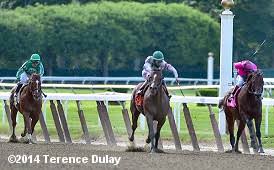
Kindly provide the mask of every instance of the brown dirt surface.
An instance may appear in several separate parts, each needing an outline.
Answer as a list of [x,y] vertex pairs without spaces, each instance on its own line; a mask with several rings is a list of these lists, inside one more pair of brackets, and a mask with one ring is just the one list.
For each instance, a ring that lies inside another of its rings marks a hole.
[[[141,152],[126,152],[126,147],[117,147],[119,146],[112,147],[104,145],[69,144],[54,143],[48,144],[41,143],[37,144],[31,144],[9,143],[5,141],[0,141],[0,170],[13,169],[59,169],[134,169],[158,169],[156,170],[165,169],[186,169],[203,170],[207,169],[214,170],[222,170],[231,169],[235,170],[250,169],[265,169],[274,170],[274,157],[272,156],[244,154],[238,154],[224,153],[201,151],[203,152],[183,151],[177,152],[174,150],[165,150],[166,153],[161,154]],[[88,157],[88,163],[79,163],[81,164],[73,163],[45,163],[43,155],[48,155],[51,157]],[[31,163],[28,160],[28,163],[12,164],[8,162],[8,157],[11,155],[30,155],[34,156],[39,155],[40,161],[39,163],[35,162]],[[121,157],[121,161],[118,165],[93,163],[92,160],[93,155],[98,155],[102,157],[107,155],[114,157]]]

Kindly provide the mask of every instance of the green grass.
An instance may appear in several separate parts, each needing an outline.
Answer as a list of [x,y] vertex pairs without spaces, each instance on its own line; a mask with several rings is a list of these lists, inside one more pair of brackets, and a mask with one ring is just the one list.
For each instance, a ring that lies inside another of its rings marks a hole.
[[[188,104],[195,130],[198,138],[198,142],[202,143],[206,142],[211,144],[215,143],[215,141],[209,117],[208,106],[198,106],[195,104]],[[105,137],[102,128],[98,122],[99,119],[97,109],[96,102],[90,101],[81,101],[81,107],[84,112],[85,117],[88,127],[89,132],[92,138],[95,139]],[[78,140],[83,135],[82,130],[79,119],[78,114],[77,106],[75,101],[68,101],[67,104],[64,100],[63,103],[64,111],[67,106],[67,120],[70,133],[73,140]],[[118,105],[109,105],[109,115],[115,136],[123,137],[126,138],[126,130],[122,115],[122,107]],[[265,128],[264,114],[263,117],[262,128],[261,130],[263,139],[263,143],[264,147],[270,148],[274,148],[274,112],[273,108],[270,108],[269,113],[269,135],[267,136],[264,135]],[[51,138],[58,138],[55,126],[49,106],[49,101],[43,106],[43,110],[46,114],[47,125]],[[181,110],[181,117],[180,137],[183,143],[187,144],[191,143],[190,139],[183,114]],[[161,131],[161,137],[164,139],[172,139],[172,135],[169,126],[168,120],[167,120]],[[141,130],[138,123],[138,127],[136,131],[136,138],[140,138],[145,140],[147,136],[147,127],[145,127],[145,131]],[[7,122],[3,124],[0,120],[0,133],[6,135],[10,134]],[[18,114],[17,134],[20,134],[23,129],[23,124],[22,115]],[[104,90],[97,91],[85,90],[75,90],[76,94],[91,93],[104,92]],[[57,91],[49,90],[45,90],[45,92],[71,93],[71,90],[65,89],[57,89]],[[192,90],[184,90],[185,95],[190,95],[194,96],[196,91]],[[42,131],[38,122],[36,129],[36,133],[40,136],[42,136]],[[218,122],[218,108],[215,106],[212,107]],[[222,136],[223,142],[228,143],[228,135]],[[129,102],[127,102],[125,107],[129,110]],[[177,94],[181,92],[177,91],[173,93]],[[263,114],[265,113],[265,108],[263,108]],[[0,116],[2,116],[3,112],[0,112]],[[129,114],[130,118],[131,116],[130,110]],[[1,102],[0,106],[2,106]]]

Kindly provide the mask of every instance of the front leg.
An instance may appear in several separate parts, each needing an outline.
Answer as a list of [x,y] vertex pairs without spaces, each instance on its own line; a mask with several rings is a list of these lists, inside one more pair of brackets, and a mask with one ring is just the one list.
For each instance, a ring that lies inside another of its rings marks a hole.
[[154,132],[153,123],[153,119],[151,115],[147,113],[146,114],[147,123],[149,131],[149,136],[151,143],[151,148],[150,152],[155,152],[155,145]]
[[26,128],[27,133],[25,137],[22,138],[22,142],[25,143],[30,143],[31,141],[31,137],[32,139],[31,134],[31,126],[30,113],[24,112],[23,115],[24,119],[24,123]]

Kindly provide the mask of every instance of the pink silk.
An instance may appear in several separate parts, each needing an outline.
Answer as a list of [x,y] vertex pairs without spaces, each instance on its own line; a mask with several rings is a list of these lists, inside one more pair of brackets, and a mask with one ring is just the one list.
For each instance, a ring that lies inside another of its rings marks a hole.
[[249,72],[250,71],[255,71],[257,70],[257,66],[255,64],[248,60],[245,60],[240,62],[234,63],[234,67],[236,68],[239,75],[242,76],[246,76]]

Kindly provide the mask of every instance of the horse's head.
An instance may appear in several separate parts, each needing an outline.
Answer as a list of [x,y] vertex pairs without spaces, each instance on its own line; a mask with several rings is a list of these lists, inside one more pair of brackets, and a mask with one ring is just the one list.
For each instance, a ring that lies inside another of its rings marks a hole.
[[158,90],[162,88],[162,71],[160,70],[153,70],[150,75],[150,79],[151,83],[149,87],[152,95],[156,95],[158,91]]
[[39,74],[32,74],[29,80],[29,89],[34,99],[37,100],[41,99],[41,79]]
[[264,83],[263,78],[263,74],[260,70],[256,70],[258,71],[253,72],[248,75],[247,81],[248,93],[252,94],[258,97],[262,97],[261,96],[263,92],[263,87]]

